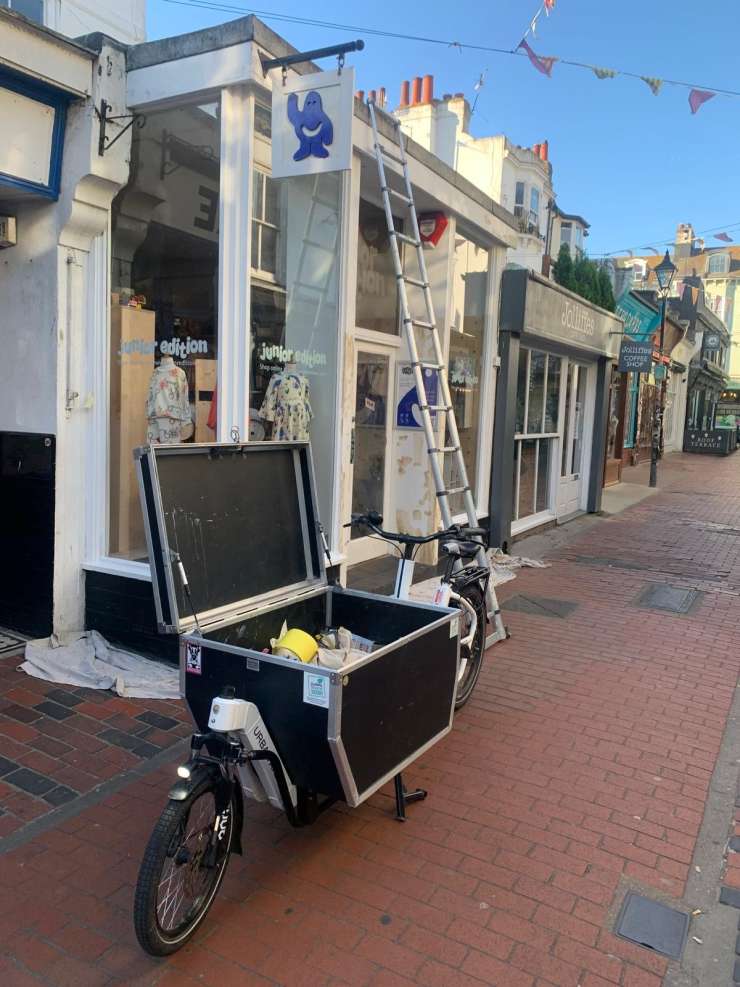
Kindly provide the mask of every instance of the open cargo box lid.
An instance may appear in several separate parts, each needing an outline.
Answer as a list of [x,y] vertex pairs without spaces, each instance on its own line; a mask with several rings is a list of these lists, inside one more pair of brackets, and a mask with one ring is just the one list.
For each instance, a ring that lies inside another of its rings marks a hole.
[[[184,633],[195,628],[194,609],[201,629],[219,620],[253,609],[265,602],[291,596],[326,583],[310,447],[307,442],[258,442],[245,444],[192,444],[149,446],[135,450],[159,631]],[[189,586],[191,601],[187,597],[179,571],[178,561],[183,566]]]

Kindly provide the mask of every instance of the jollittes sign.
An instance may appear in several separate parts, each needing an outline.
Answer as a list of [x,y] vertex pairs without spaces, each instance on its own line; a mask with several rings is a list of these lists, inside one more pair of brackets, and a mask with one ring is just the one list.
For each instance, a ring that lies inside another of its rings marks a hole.
[[272,110],[272,178],[278,178],[346,170],[351,167],[352,145],[352,126],[354,99],[354,69],[345,67],[341,73],[334,71],[310,74],[287,79],[284,85],[277,70],[273,75]]

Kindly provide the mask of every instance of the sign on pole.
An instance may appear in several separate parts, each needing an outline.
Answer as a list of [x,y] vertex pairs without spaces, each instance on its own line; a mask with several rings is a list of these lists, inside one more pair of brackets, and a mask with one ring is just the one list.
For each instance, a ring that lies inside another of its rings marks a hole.
[[643,342],[625,336],[622,341],[620,349],[618,367],[619,372],[649,373],[652,369],[653,346],[651,341]]
[[354,69],[344,67],[341,72],[331,71],[287,78],[284,84],[276,72],[272,94],[272,178],[317,174],[351,169],[352,155],[352,126],[354,102]]

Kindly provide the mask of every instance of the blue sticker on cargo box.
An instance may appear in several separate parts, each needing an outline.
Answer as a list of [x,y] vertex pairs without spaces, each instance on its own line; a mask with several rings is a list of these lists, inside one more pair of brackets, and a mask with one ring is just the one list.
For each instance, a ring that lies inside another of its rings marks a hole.
[[303,701],[309,704],[327,708],[329,707],[329,692],[330,680],[328,676],[304,671],[303,696]]

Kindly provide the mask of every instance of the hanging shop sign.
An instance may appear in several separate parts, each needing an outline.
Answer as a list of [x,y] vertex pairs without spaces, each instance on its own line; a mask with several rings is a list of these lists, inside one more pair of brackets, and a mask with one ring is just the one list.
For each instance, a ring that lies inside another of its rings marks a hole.
[[652,363],[653,349],[651,341],[642,341],[630,338],[623,338],[620,348],[618,368],[619,372],[648,373],[652,370]]
[[283,85],[278,71],[273,74],[272,110],[272,178],[278,178],[350,170],[352,153],[352,126],[354,102],[354,69],[345,67],[341,72],[332,71],[288,78]]
[[422,243],[431,247],[436,247],[444,233],[448,225],[447,217],[441,212],[435,212],[420,215],[418,220],[420,237]]
[[617,302],[615,314],[624,321],[624,332],[636,340],[645,341],[649,340],[660,324],[660,313],[653,308],[646,305],[628,289],[620,297]]
[[721,348],[721,337],[719,333],[713,332],[705,332],[703,342],[703,349],[708,352],[718,352]]
[[[423,424],[418,393],[415,382],[412,363],[398,363],[397,381],[396,418],[395,423],[398,429],[422,429]],[[423,370],[425,377],[425,387],[428,401],[432,405],[437,405],[438,387],[438,378],[436,373],[430,369]],[[432,420],[436,418],[436,413],[432,413]]]

